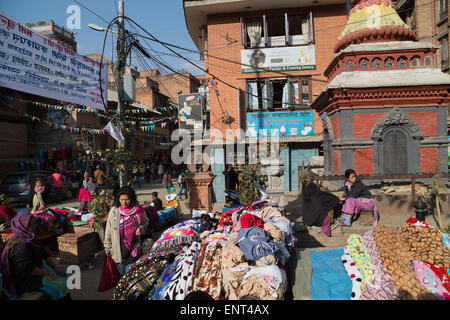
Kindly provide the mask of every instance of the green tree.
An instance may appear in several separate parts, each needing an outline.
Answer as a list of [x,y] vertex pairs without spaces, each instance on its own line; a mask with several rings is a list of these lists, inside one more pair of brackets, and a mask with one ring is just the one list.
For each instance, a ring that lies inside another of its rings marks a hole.
[[242,166],[240,175],[239,176],[240,195],[240,199],[242,204],[248,204],[252,203],[257,195],[257,189],[258,183],[261,177],[260,174],[260,164],[246,164]]
[[[133,155],[130,151],[124,148],[118,148],[110,152],[106,153],[105,157],[113,172],[118,172],[120,176],[129,175],[131,174],[133,176],[140,170],[139,166],[139,162]],[[127,184],[132,186],[133,181],[132,179],[128,179]]]

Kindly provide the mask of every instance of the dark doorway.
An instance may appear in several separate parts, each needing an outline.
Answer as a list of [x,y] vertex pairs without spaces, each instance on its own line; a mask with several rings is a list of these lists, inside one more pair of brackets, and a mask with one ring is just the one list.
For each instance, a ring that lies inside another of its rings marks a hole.
[[383,141],[383,174],[405,174],[408,172],[407,159],[407,138],[405,134],[399,130],[392,130],[384,136]]

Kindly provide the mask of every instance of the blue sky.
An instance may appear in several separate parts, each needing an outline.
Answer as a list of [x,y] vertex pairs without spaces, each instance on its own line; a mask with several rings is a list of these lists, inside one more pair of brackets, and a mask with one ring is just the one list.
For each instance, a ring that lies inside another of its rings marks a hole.
[[[43,21],[49,22],[53,20],[58,25],[67,27],[67,20],[71,14],[66,12],[69,6],[75,5],[80,8],[81,15],[80,19],[81,25],[79,29],[70,30],[78,33],[75,36],[80,54],[101,53],[104,39],[104,33],[89,29],[88,24],[95,24],[106,28],[107,23],[85,8],[86,7],[108,22],[116,16],[116,6],[119,0],[75,0],[0,0],[0,10],[14,19],[24,23]],[[124,0],[125,8],[125,15],[131,18],[160,40],[193,50],[197,49],[187,31],[182,4],[182,0],[167,0],[163,1],[149,0]],[[195,75],[203,74],[203,72],[182,59],[162,54],[160,58],[171,67],[176,70],[184,69]],[[156,65],[147,59],[147,65],[132,56],[131,64],[141,69],[147,66],[152,68]],[[150,46],[157,51],[170,53],[160,45],[150,41],[146,42],[140,41],[146,47]],[[203,66],[198,60],[198,54],[178,51],[198,65]],[[104,55],[110,59],[112,55],[110,34],[107,39],[107,44]],[[140,30],[140,34],[147,35]],[[153,52],[149,52],[153,54],[160,54]],[[127,28],[131,29],[128,23]]]

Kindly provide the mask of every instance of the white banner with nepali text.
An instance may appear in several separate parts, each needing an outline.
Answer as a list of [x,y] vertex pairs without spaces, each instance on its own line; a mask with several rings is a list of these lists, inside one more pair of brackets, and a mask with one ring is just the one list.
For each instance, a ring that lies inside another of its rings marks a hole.
[[99,78],[99,70],[101,70],[101,76],[103,96],[105,103],[107,102],[107,63],[102,64],[88,57],[83,56],[66,47],[47,38],[35,31],[10,18],[0,11],[0,86],[49,98],[90,107],[97,109],[104,110],[104,106],[101,97]]

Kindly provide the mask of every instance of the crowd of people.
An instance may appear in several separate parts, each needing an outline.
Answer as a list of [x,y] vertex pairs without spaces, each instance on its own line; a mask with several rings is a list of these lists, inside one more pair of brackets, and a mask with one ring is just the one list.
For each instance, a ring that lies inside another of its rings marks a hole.
[[[48,198],[44,178],[37,178],[27,208],[16,214],[5,214],[5,219],[10,220],[12,236],[4,245],[0,261],[0,268],[5,288],[14,295],[19,296],[32,293],[41,293],[50,299],[70,299],[70,295],[65,283],[66,275],[59,264],[53,258],[51,251],[41,245],[39,238],[39,219],[31,213],[44,207]],[[115,194],[114,203],[109,212],[106,223],[103,244],[106,253],[114,262],[121,275],[125,274],[131,266],[142,256],[144,240],[152,236],[155,224],[153,220],[156,212],[163,209],[163,203],[156,192],[152,192],[152,203],[145,207],[139,203],[134,188],[130,186],[126,186],[119,189]],[[340,217],[336,220],[344,227],[349,227],[354,219],[362,209],[375,209],[374,200],[369,190],[359,178],[354,170],[348,169],[345,173],[344,192],[338,197],[328,192],[311,180],[307,184],[303,194],[303,204],[301,210],[304,223],[321,227],[324,233],[329,236],[333,227],[330,223],[329,211],[334,209]],[[97,165],[92,175],[88,173],[83,176],[79,196],[80,210],[85,210],[92,199],[94,193],[100,188],[104,187],[106,175],[102,169],[101,165]],[[169,179],[175,171],[173,166],[167,165],[162,175],[163,181],[170,192]],[[184,181],[185,173],[180,169],[180,193],[185,191]],[[55,176],[50,178],[56,181],[62,181],[59,170],[55,170]],[[10,213],[12,209],[1,203],[0,211]]]
[[[32,214],[30,210],[24,209],[17,213],[5,204],[0,204],[0,211],[8,221],[13,235],[4,243],[0,261],[0,270],[3,280],[3,288],[2,293],[7,293],[10,298],[31,296],[38,293],[47,299],[60,300],[71,299],[67,284],[67,276],[64,266],[55,259],[55,254],[41,241],[42,229],[45,224],[40,217]],[[139,203],[134,189],[128,185],[120,189],[115,196],[114,204],[110,210],[108,215],[103,243],[107,255],[111,256],[121,274],[125,273],[131,264],[137,260],[142,254],[143,243],[146,238],[151,238],[155,225],[155,213],[162,208],[162,201],[158,198],[158,194],[154,191],[152,205],[145,208]],[[79,197],[88,202],[92,196],[87,189],[82,188]],[[35,191],[33,198],[36,206],[45,199],[39,191]],[[42,179],[38,179],[36,189],[43,188]]]
[[[59,202],[63,200],[66,190],[70,190],[72,195],[79,194],[80,210],[86,210],[91,198],[98,192],[105,188],[112,188],[116,194],[120,187],[119,174],[111,168],[95,153],[81,153],[74,157],[71,148],[62,148],[54,151],[39,152],[40,160],[27,161],[19,163],[19,170],[43,170],[53,172],[47,179],[39,177],[33,182],[35,187],[30,196],[26,208],[32,212],[44,208],[52,202]],[[162,183],[168,194],[176,192],[173,182],[176,178],[179,186],[179,197],[188,199],[188,186],[185,179],[188,173],[185,165],[175,165],[171,160],[168,152],[159,152],[152,156],[138,160],[137,170],[128,170],[126,179],[131,182],[134,188],[140,188],[146,183]],[[50,186],[55,188],[54,199],[49,197]]]

